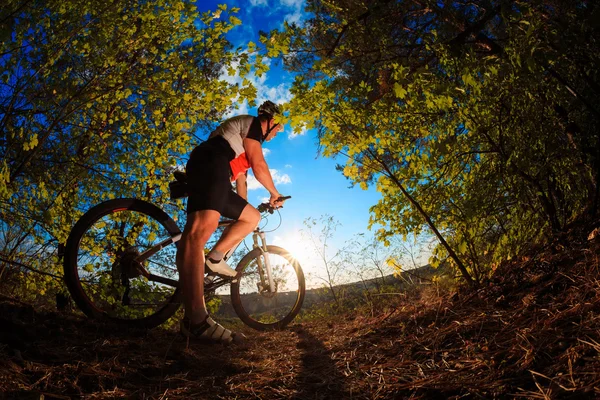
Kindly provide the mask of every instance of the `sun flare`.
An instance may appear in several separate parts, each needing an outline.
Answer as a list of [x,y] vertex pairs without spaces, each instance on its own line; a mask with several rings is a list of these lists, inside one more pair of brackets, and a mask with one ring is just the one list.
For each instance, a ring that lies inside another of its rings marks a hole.
[[311,249],[312,244],[304,238],[297,232],[296,232],[282,236],[275,236],[272,241],[272,244],[283,248],[293,255],[300,264],[305,272],[311,269],[315,263],[311,255],[315,253]]

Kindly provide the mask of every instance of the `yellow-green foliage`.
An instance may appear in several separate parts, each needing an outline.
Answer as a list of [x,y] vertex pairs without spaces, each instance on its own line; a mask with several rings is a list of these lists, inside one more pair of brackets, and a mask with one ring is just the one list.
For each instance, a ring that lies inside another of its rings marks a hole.
[[[373,185],[381,194],[381,200],[371,208],[371,226],[378,226],[377,236],[386,243],[393,235],[406,235],[436,228],[449,244],[435,249],[431,261],[434,266],[447,259],[453,267],[459,259],[473,280],[481,280],[495,263],[512,256],[543,235],[559,231],[591,205],[596,192],[598,155],[595,151],[598,142],[597,125],[600,114],[600,94],[597,90],[599,47],[593,38],[594,22],[585,2],[576,1],[553,8],[540,3],[517,2],[506,8],[501,1],[491,1],[479,6],[458,2],[376,2],[357,0],[346,2],[313,2],[310,8],[316,15],[303,27],[290,26],[286,32],[290,46],[285,55],[289,67],[298,73],[292,91],[294,96],[288,106],[289,120],[296,130],[319,127],[321,149],[326,156],[338,156],[345,177],[363,189]],[[448,260],[449,249],[453,249],[458,257]],[[276,33],[273,40],[281,40],[281,33]]]
[[[168,199],[168,184],[173,167],[182,165],[181,157],[189,152],[196,143],[193,134],[219,120],[232,106],[234,99],[253,101],[256,91],[249,81],[237,86],[220,79],[223,70],[236,70],[243,78],[255,63],[264,72],[266,66],[240,49],[234,49],[224,35],[241,22],[236,16],[238,9],[220,5],[217,10],[200,14],[194,2],[186,0],[141,2],[121,0],[107,2],[98,0],[36,1],[27,2],[8,0],[0,9],[0,129],[1,134],[0,149],[0,253],[3,259],[21,262],[35,269],[61,275],[57,254],[59,244],[64,243],[72,226],[85,210],[105,199],[124,196],[151,199],[160,204]],[[177,208],[169,211],[176,219]]]

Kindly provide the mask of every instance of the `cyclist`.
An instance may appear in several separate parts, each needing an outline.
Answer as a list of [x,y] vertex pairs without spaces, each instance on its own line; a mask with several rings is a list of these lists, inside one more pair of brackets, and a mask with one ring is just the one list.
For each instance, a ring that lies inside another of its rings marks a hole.
[[[205,269],[215,274],[228,277],[234,277],[237,273],[224,262],[223,255],[257,227],[261,214],[247,202],[247,170],[251,167],[256,179],[270,192],[270,204],[275,207],[281,206],[280,195],[275,186],[262,151],[262,143],[272,139],[284,128],[273,119],[280,111],[279,106],[267,100],[258,108],[258,116],[242,115],[233,117],[225,121],[212,132],[208,139],[193,150],[186,166],[189,195],[187,209],[187,222],[178,246],[177,263],[184,302],[185,315],[180,325],[181,332],[186,336],[224,343],[242,343],[246,336],[224,328],[210,317],[206,309],[203,286]],[[223,234],[206,258],[204,252],[205,245],[216,229],[221,216],[236,220]],[[232,184],[235,180],[237,193],[233,192]]]

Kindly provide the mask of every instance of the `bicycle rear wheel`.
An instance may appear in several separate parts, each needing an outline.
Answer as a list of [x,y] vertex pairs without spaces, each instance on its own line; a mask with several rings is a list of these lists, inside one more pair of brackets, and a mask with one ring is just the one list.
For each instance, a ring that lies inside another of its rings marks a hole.
[[[161,324],[174,314],[180,305],[180,291],[176,288],[178,277],[175,261],[177,247],[170,239],[181,234],[177,224],[161,209],[147,202],[135,199],[115,199],[97,205],[84,214],[71,231],[65,247],[64,262],[65,282],[76,304],[89,317],[116,322],[134,327],[152,328]],[[140,254],[162,242],[165,246],[145,260],[141,261],[136,259]],[[153,274],[150,281],[147,273]]]
[[[258,330],[266,330],[281,329],[289,324],[295,317],[301,309],[305,294],[305,281],[302,269],[297,261],[292,255],[282,248],[268,245],[266,254],[259,249],[254,249],[241,260],[236,269],[240,273],[238,278],[231,284],[231,296],[232,306],[241,320],[247,325]],[[265,257],[269,257],[274,285],[274,290],[270,291],[266,275],[265,262]]]

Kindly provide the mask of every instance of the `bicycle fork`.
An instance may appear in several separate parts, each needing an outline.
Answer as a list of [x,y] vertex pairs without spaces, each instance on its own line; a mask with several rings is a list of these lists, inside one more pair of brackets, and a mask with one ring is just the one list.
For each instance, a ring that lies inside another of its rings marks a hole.
[[[275,287],[273,279],[272,268],[268,254],[266,239],[265,233],[257,230],[253,234],[253,248],[259,249],[261,253],[264,257],[259,256],[257,260],[261,284],[264,289],[267,286],[265,280],[264,272],[266,267],[267,276],[269,292],[274,293],[275,291]],[[260,238],[260,242],[259,244],[258,238]],[[263,267],[263,259],[265,264]]]

